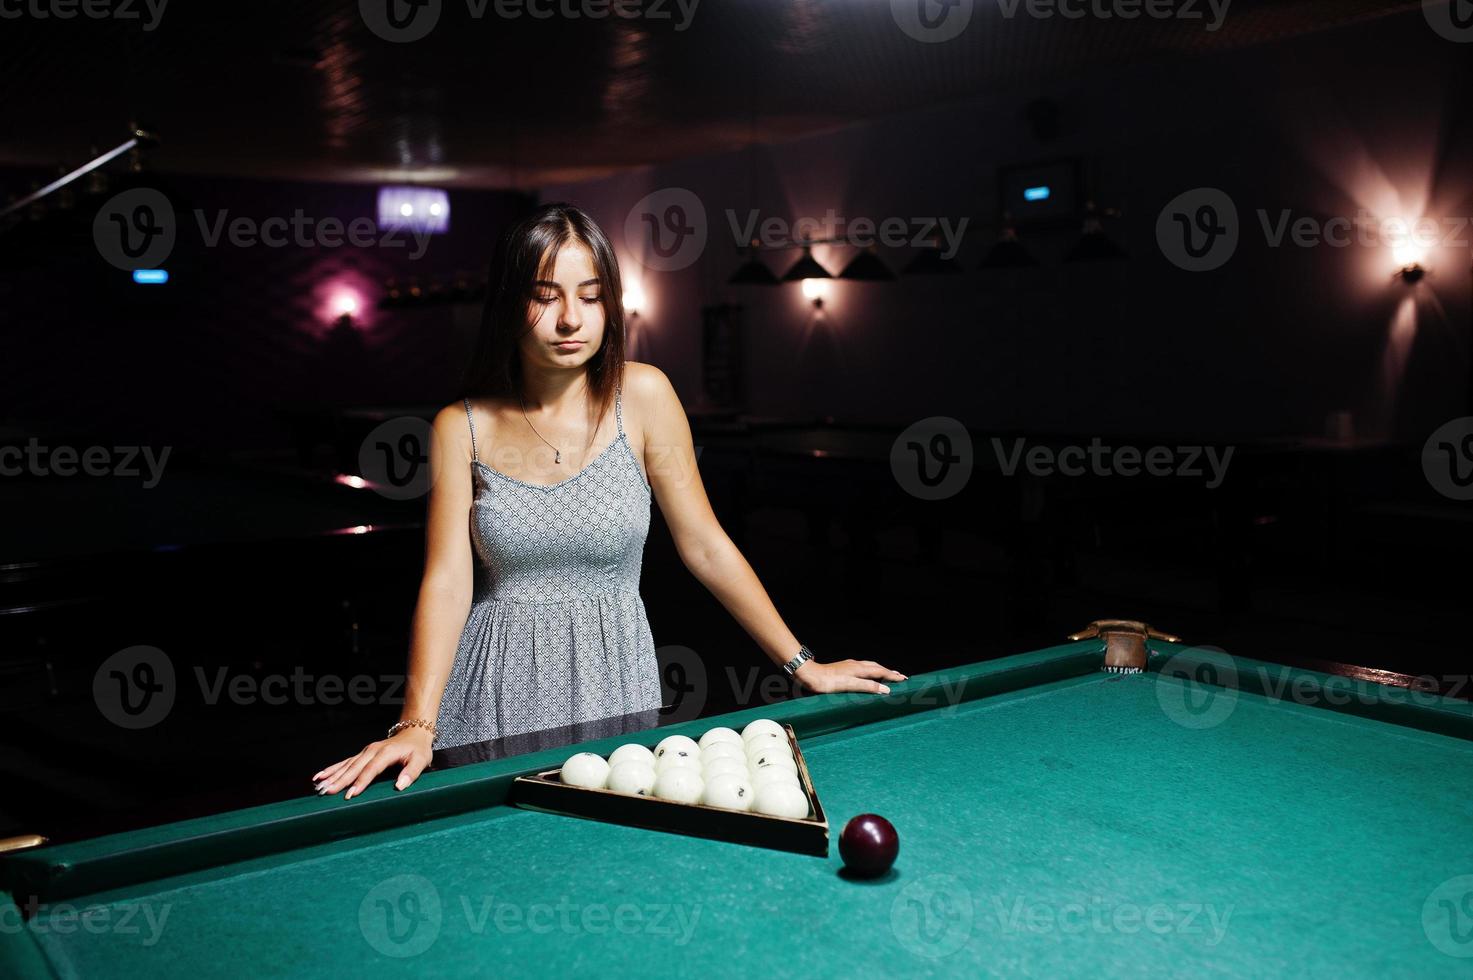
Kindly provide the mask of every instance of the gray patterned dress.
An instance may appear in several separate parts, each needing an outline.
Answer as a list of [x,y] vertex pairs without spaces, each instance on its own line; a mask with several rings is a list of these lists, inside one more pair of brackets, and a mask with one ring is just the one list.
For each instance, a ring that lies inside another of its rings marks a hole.
[[652,496],[623,429],[620,394],[616,392],[617,438],[578,473],[552,486],[528,483],[501,473],[480,462],[469,401],[466,405],[473,447],[472,474],[474,493],[471,530],[476,556],[475,594],[439,710],[437,747],[448,747],[659,708],[661,692],[654,644],[638,588]]

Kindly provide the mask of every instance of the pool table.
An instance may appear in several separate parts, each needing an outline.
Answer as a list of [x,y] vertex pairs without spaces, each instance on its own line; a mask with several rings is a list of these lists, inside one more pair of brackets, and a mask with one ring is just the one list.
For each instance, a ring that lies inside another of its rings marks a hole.
[[[948,974],[1473,977],[1473,704],[1367,674],[1338,675],[1247,660],[1212,648],[1152,641],[1141,673],[1103,671],[1103,642],[1093,638],[921,676],[895,686],[890,696],[816,695],[666,727],[689,734],[766,716],[793,726],[833,829],[826,859],[517,808],[507,800],[514,777],[557,766],[572,750],[557,748],[434,771],[403,793],[382,782],[352,802],[311,797],[136,832],[10,853],[0,860],[0,975],[82,977],[576,975],[699,972],[702,976]],[[835,844],[844,821],[864,811],[886,815],[901,835],[899,860],[883,878],[862,880],[843,873]],[[579,745],[605,755],[635,735],[619,734]]]

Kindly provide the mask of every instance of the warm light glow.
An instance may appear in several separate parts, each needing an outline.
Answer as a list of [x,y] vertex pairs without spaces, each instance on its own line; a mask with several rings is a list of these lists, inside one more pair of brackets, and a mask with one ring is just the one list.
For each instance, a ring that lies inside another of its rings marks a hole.
[[413,213],[414,209],[412,204],[407,202],[400,205],[399,210],[400,215],[404,217],[410,217]]
[[342,292],[335,297],[332,304],[334,315],[338,317],[347,316],[352,317],[358,312],[359,304],[357,297],[349,292]]
[[1396,218],[1382,221],[1381,234],[1382,240],[1390,247],[1393,260],[1397,269],[1403,269],[1424,263],[1428,253],[1429,235],[1433,236],[1430,241],[1435,241],[1436,226],[1429,227],[1427,222]]
[[341,485],[357,489],[362,489],[369,486],[368,481],[357,475],[343,474],[339,474],[334,477],[335,482]]
[[624,310],[631,316],[638,315],[645,306],[645,296],[641,284],[636,281],[631,281],[626,284],[623,300]]
[[801,283],[802,294],[806,299],[819,303],[826,299],[828,292],[828,280],[820,279],[803,279]]

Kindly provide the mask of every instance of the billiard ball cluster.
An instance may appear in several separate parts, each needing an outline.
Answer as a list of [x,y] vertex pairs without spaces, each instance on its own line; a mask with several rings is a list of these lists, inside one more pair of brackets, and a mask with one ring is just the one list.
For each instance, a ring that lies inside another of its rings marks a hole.
[[809,800],[799,781],[797,766],[784,728],[768,718],[750,722],[740,733],[721,726],[705,732],[698,741],[682,735],[671,735],[659,742],[654,751],[634,743],[621,745],[607,760],[592,752],[577,753],[565,762],[559,775],[564,784],[669,800],[802,819],[810,815]]

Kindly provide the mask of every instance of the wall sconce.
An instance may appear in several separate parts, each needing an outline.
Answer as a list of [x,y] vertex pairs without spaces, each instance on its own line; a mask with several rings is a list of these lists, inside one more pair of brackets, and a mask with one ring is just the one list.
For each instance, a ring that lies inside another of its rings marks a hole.
[[1407,285],[1415,285],[1426,277],[1428,271],[1422,264],[1427,250],[1416,243],[1407,241],[1393,245],[1392,256],[1397,268],[1393,275],[1393,279],[1399,279]]
[[640,311],[645,305],[645,296],[641,284],[636,281],[631,281],[626,286],[622,300],[625,312],[630,319],[638,319]]
[[1399,279],[1407,285],[1415,285],[1425,278],[1427,271],[1420,263],[1413,262],[1404,266],[1394,273],[1393,278]]
[[815,310],[821,310],[823,306],[825,297],[828,291],[828,280],[821,278],[809,278],[801,280],[801,290],[805,298],[810,301]]

